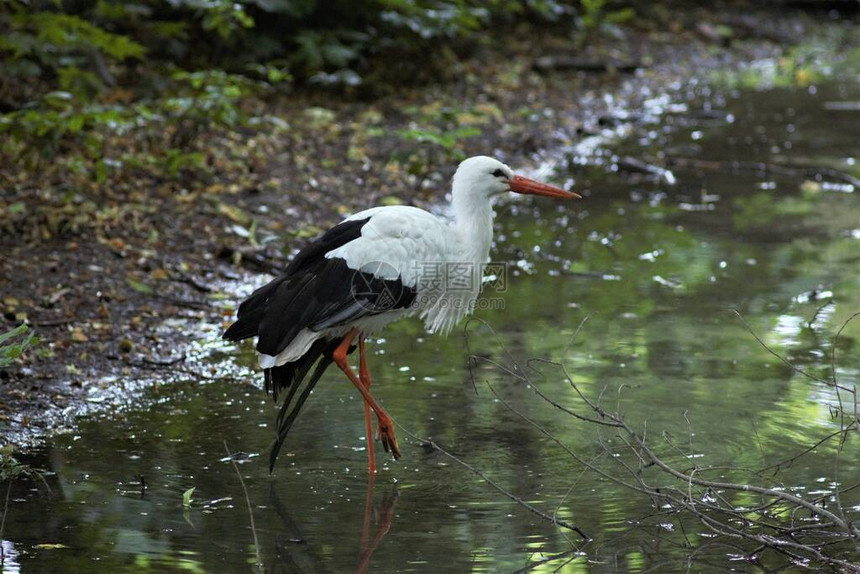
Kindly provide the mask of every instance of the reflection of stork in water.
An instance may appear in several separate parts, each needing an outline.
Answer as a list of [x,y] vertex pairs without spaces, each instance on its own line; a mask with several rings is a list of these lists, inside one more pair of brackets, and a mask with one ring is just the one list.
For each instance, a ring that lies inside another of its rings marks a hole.
[[[394,515],[394,510],[399,494],[394,486],[386,492],[376,512],[374,514],[373,501],[373,479],[371,475],[367,488],[364,513],[363,530],[358,564],[355,571],[362,574],[367,570],[373,553],[378,545],[387,534],[390,528]],[[375,515],[376,521],[373,536],[370,536],[371,522],[371,515]]]
[[[423,319],[428,331],[446,333],[472,309],[481,289],[480,272],[488,259],[493,233],[492,198],[503,193],[512,192],[560,198],[578,198],[576,194],[514,174],[509,167],[494,159],[482,156],[467,159],[460,164],[453,178],[452,199],[455,221],[452,225],[421,209],[405,206],[376,207],[352,215],[301,250],[278,278],[257,290],[239,306],[237,321],[225,332],[224,338],[236,341],[258,336],[257,349],[267,391],[272,391],[277,401],[279,392],[288,391],[277,418],[277,434],[270,456],[270,471],[274,466],[277,454],[303,403],[327,367],[334,361],[363,396],[369,471],[374,473],[371,410],[376,414],[382,446],[396,458],[400,455],[391,419],[370,393],[370,377],[365,358],[365,338],[401,317],[416,315]],[[467,268],[471,279],[467,284],[440,283],[437,277],[425,277],[424,269],[455,265]],[[359,375],[355,374],[346,359],[355,347],[359,350]],[[313,367],[313,372],[291,411],[289,406],[303,380]]]
[[[313,546],[304,536],[299,527],[286,511],[275,489],[270,487],[269,495],[270,505],[281,520],[286,532],[288,545],[277,535],[275,539],[275,551],[276,557],[275,572],[279,566],[287,567],[289,572],[298,571],[324,571],[328,569],[321,558],[312,550]],[[363,519],[363,524],[358,561],[354,572],[363,574],[368,569],[373,553],[389,531],[394,515],[394,511],[399,495],[395,485],[391,485],[385,492],[379,505],[374,510],[374,481],[372,475],[367,485]],[[282,550],[286,551],[283,555]]]

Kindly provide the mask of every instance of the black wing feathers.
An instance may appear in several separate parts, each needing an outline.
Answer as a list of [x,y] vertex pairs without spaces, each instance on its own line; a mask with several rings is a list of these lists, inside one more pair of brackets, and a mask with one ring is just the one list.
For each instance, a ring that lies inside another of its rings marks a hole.
[[361,236],[361,229],[370,219],[369,217],[365,219],[344,221],[330,229],[321,236],[313,241],[300,251],[285,269],[285,275],[291,275],[312,261],[325,257],[325,254],[354,240]]
[[257,351],[274,357],[285,349],[304,328],[315,331],[347,324],[359,318],[410,306],[415,299],[416,292],[414,288],[404,286],[400,280],[388,280],[349,268],[342,258],[325,258],[326,254],[360,236],[361,228],[369,219],[341,223],[303,249],[288,266],[284,275],[255,291],[239,308],[237,321],[225,332],[224,338],[234,340],[258,336]]
[[258,335],[260,325],[268,314],[269,302],[283,284],[288,283],[304,268],[314,262],[325,261],[325,254],[361,236],[361,229],[370,219],[343,221],[303,248],[287,266],[283,275],[256,290],[240,305],[236,322],[224,333],[223,338],[234,341],[242,340]]
[[257,333],[259,337],[256,349],[260,352],[274,356],[286,347],[295,336],[300,331],[307,325],[314,312],[314,293],[315,275],[307,273],[293,277],[281,284],[268,301],[265,312],[259,324]]
[[414,288],[404,286],[400,280],[385,280],[368,273],[351,271],[350,290],[345,298],[335,299],[337,303],[328,307],[325,313],[320,315],[320,319],[310,326],[314,331],[349,323],[357,318],[378,314],[390,310],[408,308],[415,300],[417,293]]

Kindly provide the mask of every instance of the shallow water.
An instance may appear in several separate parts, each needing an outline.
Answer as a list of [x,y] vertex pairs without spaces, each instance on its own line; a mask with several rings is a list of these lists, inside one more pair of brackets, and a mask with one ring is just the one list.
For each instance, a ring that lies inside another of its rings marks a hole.
[[[625,570],[683,568],[692,549],[682,546],[677,522],[630,528],[652,511],[649,501],[589,473],[493,395],[487,383],[512,407],[534,419],[586,459],[601,455],[598,431],[548,406],[521,382],[482,360],[469,371],[468,352],[508,364],[510,355],[522,368],[530,357],[564,361],[584,391],[622,409],[629,420],[655,438],[665,432],[698,464],[762,467],[798,452],[838,426],[828,407],[836,401],[830,389],[794,373],[755,341],[733,310],[737,310],[765,342],[808,371],[827,377],[833,334],[860,306],[860,191],[846,184],[800,172],[770,173],[750,161],[838,168],[856,175],[860,112],[831,103],[860,101],[860,84],[843,80],[816,87],[733,92],[701,87],[678,107],[626,130],[628,135],[585,156],[579,147],[566,154],[570,165],[554,177],[572,177],[589,195],[580,203],[508,202],[498,206],[495,260],[507,264],[505,287],[488,290],[488,305],[475,314],[495,330],[476,322],[444,339],[424,335],[416,321],[396,324],[371,346],[375,394],[403,427],[439,443],[522,499],[580,527],[594,540],[583,555],[566,555],[537,568],[546,571]],[[292,431],[272,478],[266,461],[276,407],[250,382],[251,351],[216,343],[219,326],[205,326],[210,365],[201,380],[161,386],[137,406],[84,419],[71,434],[57,436],[29,462],[51,469],[50,490],[20,481],[13,484],[4,542],[4,572],[131,570],[214,572],[250,570],[257,557],[243,489],[224,448],[237,453],[254,515],[260,558],[268,572],[373,571],[514,571],[538,559],[570,550],[565,533],[509,500],[470,471],[399,431],[402,460],[386,462],[368,492],[361,403],[355,390],[333,369],[326,374]],[[834,487],[833,449],[821,448],[798,462],[781,477],[788,488],[825,493]],[[860,383],[860,320],[844,330],[838,344],[837,376],[845,386]],[[537,364],[533,382],[562,405],[582,410],[557,367]],[[677,183],[642,175],[614,172],[612,155],[649,158],[669,166]],[[843,485],[860,477],[860,454],[850,442],[838,468]],[[696,570],[730,566],[726,549],[702,551]],[[371,555],[360,555],[363,533],[369,540],[382,533]],[[842,499],[845,507],[860,510],[857,491]],[[183,509],[182,493],[193,486],[192,505]],[[691,533],[693,548],[703,548],[708,539]],[[573,345],[570,338],[585,316],[589,318]]]

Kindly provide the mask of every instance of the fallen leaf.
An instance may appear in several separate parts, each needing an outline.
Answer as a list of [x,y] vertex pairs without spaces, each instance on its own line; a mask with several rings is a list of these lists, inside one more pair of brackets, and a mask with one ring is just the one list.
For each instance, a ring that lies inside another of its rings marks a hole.
[[223,203],[219,203],[218,208],[218,212],[225,215],[234,222],[245,224],[252,219],[240,209],[231,205]]
[[43,544],[38,544],[33,547],[39,549],[51,550],[56,549],[61,549],[70,548],[69,546],[59,543],[41,543]]
[[88,337],[85,335],[81,329],[74,329],[71,333],[70,338],[72,341],[79,342],[85,342],[89,341]]
[[121,251],[125,250],[127,246],[123,240],[119,238],[111,238],[107,243],[110,248],[115,251]]
[[169,278],[169,272],[162,268],[158,268],[150,271],[150,277],[155,280],[165,280]]
[[62,298],[72,290],[69,288],[61,288],[53,293],[48,299],[51,305],[55,304]]

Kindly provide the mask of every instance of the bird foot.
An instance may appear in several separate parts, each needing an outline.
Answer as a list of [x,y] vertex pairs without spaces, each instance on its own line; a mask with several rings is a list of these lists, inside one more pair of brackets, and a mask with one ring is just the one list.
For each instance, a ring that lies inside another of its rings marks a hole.
[[377,433],[380,438],[385,451],[391,453],[395,459],[399,459],[400,453],[398,445],[391,421],[380,417],[378,420]]

